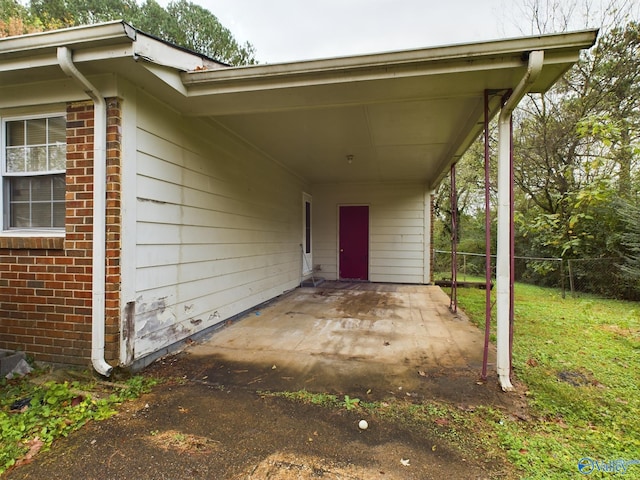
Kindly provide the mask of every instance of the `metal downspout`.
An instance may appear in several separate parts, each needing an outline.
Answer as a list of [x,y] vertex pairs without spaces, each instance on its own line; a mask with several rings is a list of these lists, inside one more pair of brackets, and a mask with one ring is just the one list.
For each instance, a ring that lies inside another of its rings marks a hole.
[[63,72],[80,84],[82,88],[94,103],[93,210],[92,272],[92,349],[91,358],[94,369],[102,375],[108,377],[114,368],[107,363],[104,357],[105,349],[105,298],[106,214],[106,123],[107,109],[106,102],[97,89],[78,71],[73,62],[71,49],[65,47],[58,47],[57,52],[58,62]]
[[511,197],[510,193],[513,180],[510,167],[512,138],[511,131],[511,114],[521,100],[528,92],[542,70],[544,59],[544,51],[532,51],[529,56],[527,71],[502,108],[499,118],[498,126],[499,140],[498,163],[498,220],[496,276],[497,341],[497,372],[501,388],[505,391],[512,391],[513,387],[510,377],[511,372],[510,367],[511,363],[510,340],[511,294],[513,287],[511,283],[511,266],[513,262],[511,251]]

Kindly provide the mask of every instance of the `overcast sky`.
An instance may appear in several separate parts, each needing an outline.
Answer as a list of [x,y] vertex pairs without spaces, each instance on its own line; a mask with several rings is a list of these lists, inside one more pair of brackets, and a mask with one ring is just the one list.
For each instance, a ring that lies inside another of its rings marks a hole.
[[[249,42],[256,48],[256,59],[262,63],[273,63],[417,48],[518,36],[531,33],[532,28],[522,5],[532,0],[190,0],[211,11],[240,43]],[[589,27],[579,13],[574,12],[572,30]],[[166,6],[169,0],[159,0],[161,5]],[[576,0],[566,0],[567,4],[577,4]]]

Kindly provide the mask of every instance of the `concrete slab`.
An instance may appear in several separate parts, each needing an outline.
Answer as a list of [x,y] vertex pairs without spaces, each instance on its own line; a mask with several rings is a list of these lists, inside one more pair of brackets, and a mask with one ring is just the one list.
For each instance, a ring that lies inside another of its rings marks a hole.
[[[270,388],[302,389],[330,392],[353,391],[354,385],[370,391],[375,388],[379,390],[415,392],[425,388],[427,380],[447,383],[444,377],[464,373],[476,380],[480,375],[483,351],[483,332],[471,324],[463,313],[453,314],[449,309],[449,298],[438,286],[324,282],[321,286],[313,288],[299,288],[256,310],[249,312],[238,321],[212,335],[209,339],[190,348],[191,358],[211,359],[229,366],[227,370],[255,375],[255,383],[270,378]],[[209,363],[210,368],[201,370],[207,379],[216,374],[213,363]],[[489,362],[495,363],[495,351],[491,348]],[[280,385],[273,386],[274,376],[281,380]]]

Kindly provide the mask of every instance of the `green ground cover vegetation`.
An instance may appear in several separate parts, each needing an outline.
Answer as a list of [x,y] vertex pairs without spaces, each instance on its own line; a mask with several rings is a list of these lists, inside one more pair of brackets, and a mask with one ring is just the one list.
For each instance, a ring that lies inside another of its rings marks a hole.
[[31,374],[21,378],[9,380],[5,379],[0,380],[0,467],[0,475],[18,463],[29,461],[39,450],[48,448],[56,440],[78,429],[90,421],[104,420],[116,414],[118,405],[125,401],[148,391],[156,380],[139,376],[132,377],[125,382],[108,384],[92,378],[90,374],[82,375],[80,380],[66,379],[62,380],[53,376],[48,381],[49,371],[37,370]]

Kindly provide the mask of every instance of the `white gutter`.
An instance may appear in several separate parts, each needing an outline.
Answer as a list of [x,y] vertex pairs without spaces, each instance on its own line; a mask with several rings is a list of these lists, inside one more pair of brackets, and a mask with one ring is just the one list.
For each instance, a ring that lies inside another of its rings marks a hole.
[[75,66],[72,59],[72,51],[67,47],[57,47],[57,54],[58,63],[65,74],[77,81],[94,103],[94,151],[93,174],[93,230],[92,253],[92,351],[91,358],[94,369],[103,376],[109,376],[113,368],[104,358],[105,344],[105,299],[106,213],[106,123],[107,109],[106,102],[95,87],[81,74]]
[[511,359],[510,344],[510,300],[512,288],[511,281],[511,195],[511,146],[512,142],[511,125],[511,114],[521,100],[528,92],[542,70],[544,59],[544,51],[539,50],[530,52],[527,71],[501,110],[498,125],[499,140],[498,161],[498,200],[497,241],[496,286],[497,328],[497,370],[499,381],[503,391],[512,391],[513,387],[510,380]]

